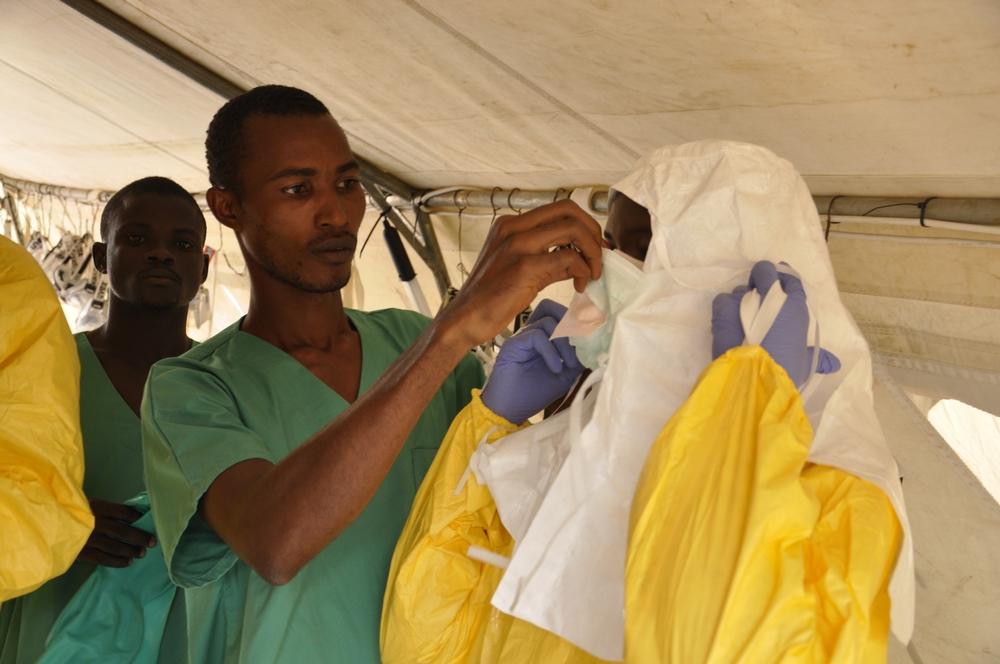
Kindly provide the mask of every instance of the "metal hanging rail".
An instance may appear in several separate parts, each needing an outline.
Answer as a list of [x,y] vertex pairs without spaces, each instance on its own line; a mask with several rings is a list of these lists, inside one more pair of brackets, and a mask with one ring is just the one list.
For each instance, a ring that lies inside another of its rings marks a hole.
[[[912,219],[929,227],[943,227],[966,231],[991,233],[1000,230],[1000,198],[882,197],[855,196],[813,196],[817,212],[824,217],[868,217],[875,221],[881,218]],[[574,189],[540,190],[456,188],[441,193],[433,192],[409,200],[398,197],[390,197],[389,201],[393,206],[403,207],[418,206],[429,211],[454,213],[461,209],[467,213],[517,212],[571,197]],[[589,197],[589,212],[607,214],[607,190],[592,191]],[[946,222],[947,227],[935,222]]]
[[[397,207],[416,207],[421,209],[448,212],[461,210],[472,210],[485,211],[502,210],[515,212],[532,209],[543,205],[570,198],[576,190],[572,188],[562,188],[554,190],[536,190],[506,189],[448,188],[446,192],[428,192],[409,200],[399,197],[389,197],[389,203]],[[603,214],[607,212],[608,191],[602,188],[592,192],[589,196],[589,211]]]
[[[98,189],[84,189],[18,179],[0,175],[0,183],[7,189],[24,193],[45,196],[52,196],[85,204],[104,205],[115,192]],[[192,194],[203,209],[207,209],[204,191]]]

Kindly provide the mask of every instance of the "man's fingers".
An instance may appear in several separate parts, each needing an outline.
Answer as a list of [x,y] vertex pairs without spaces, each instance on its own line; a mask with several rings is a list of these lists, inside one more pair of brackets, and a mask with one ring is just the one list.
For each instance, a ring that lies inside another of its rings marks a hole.
[[[555,365],[546,358],[546,365],[556,373],[561,373],[562,368],[565,367],[576,370],[580,365],[575,350],[565,337],[553,340],[551,337],[561,318],[557,318],[547,316],[530,323],[531,328],[544,332],[546,338],[552,346],[557,351],[560,362],[558,370],[552,369]],[[565,311],[565,307],[550,300],[543,300],[536,311],[541,310],[542,304],[547,303]]]
[[94,533],[88,542],[89,547],[100,551],[111,556],[129,559],[143,556],[146,550],[142,547],[132,546],[119,541],[109,536],[98,533]]
[[128,567],[131,562],[131,558],[113,556],[93,547],[87,546],[80,551],[78,559],[92,564],[120,568]]
[[551,341],[559,353],[565,367],[574,371],[580,368],[581,364],[577,356],[575,349],[566,337],[562,337]]
[[529,317],[528,325],[546,317],[560,321],[567,311],[567,307],[550,299],[547,298],[540,301]]
[[525,332],[526,337],[530,342],[535,351],[542,359],[551,372],[557,374],[562,372],[563,368],[563,362],[558,351],[549,339],[551,331],[547,332],[543,329],[539,328],[534,328]]
[[601,233],[599,225],[578,206],[570,202],[559,202],[513,217],[503,217],[494,224],[462,292],[446,309],[443,318],[456,322],[456,327],[470,343],[479,343],[490,338],[536,298],[539,291],[554,283],[568,279],[572,280],[577,291],[582,292],[590,281],[601,274]]
[[804,288],[800,278],[791,274],[779,273],[778,278],[785,293],[789,295],[804,295]]
[[762,297],[766,295],[774,282],[778,279],[778,273],[774,264],[769,261],[758,261],[753,267],[751,271],[749,282],[751,288],[756,288]]
[[723,293],[715,296],[712,302],[712,317],[713,321],[720,319],[728,319],[734,317],[739,321],[739,314],[741,299],[748,290],[744,288],[741,293],[739,287],[730,294]]
[[102,500],[90,500],[91,509],[95,516],[100,517],[105,517],[128,523],[132,523],[142,516],[142,513],[126,505]]
[[591,279],[591,269],[580,253],[570,250],[564,251],[553,251],[547,253],[521,256],[519,260],[521,274],[531,280],[535,289],[539,291],[552,284],[567,279],[573,279],[575,288],[579,292],[583,292]]
[[[541,253],[553,250],[563,250],[570,247],[581,253],[588,262],[593,264],[592,258],[599,265],[602,248],[600,238],[594,236],[574,218],[564,217],[549,221],[509,237],[507,241],[510,250],[517,254],[532,253]],[[594,278],[599,276],[599,271],[595,271]]]
[[731,294],[720,294],[713,299],[711,324],[712,338],[712,355],[714,359],[719,357],[732,348],[743,343],[744,332],[740,318],[740,304],[743,294],[735,292]]
[[542,206],[517,216],[506,216],[499,218],[490,233],[484,250],[493,250],[508,241],[516,253],[541,253],[561,245],[573,245],[583,256],[591,271],[590,278],[597,279],[601,273],[601,252],[603,245],[602,231],[599,224],[575,203],[568,200]]
[[[841,362],[837,356],[826,349],[821,348],[817,366],[817,373],[822,374],[830,374],[835,373],[841,369]],[[812,355],[815,351],[815,347],[809,347],[809,357],[812,358]]]
[[498,235],[502,238],[516,233],[520,233],[550,221],[561,218],[571,218],[577,220],[581,226],[589,232],[599,244],[602,239],[602,231],[599,224],[574,201],[564,200],[542,206],[518,215],[507,215],[499,217],[494,226]]
[[533,329],[540,330],[550,337],[558,323],[558,320],[552,317],[543,317],[531,322],[523,328],[524,330]]
[[150,534],[140,529],[135,528],[115,520],[101,519],[94,529],[99,531],[103,534],[112,537],[124,543],[139,547],[147,548],[155,545],[155,538]]

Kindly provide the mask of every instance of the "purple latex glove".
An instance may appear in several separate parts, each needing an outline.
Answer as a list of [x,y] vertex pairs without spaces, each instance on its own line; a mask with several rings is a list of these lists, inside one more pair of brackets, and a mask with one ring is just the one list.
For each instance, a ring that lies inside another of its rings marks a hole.
[[516,424],[521,423],[567,393],[583,369],[566,337],[554,340],[548,339],[566,311],[566,307],[547,299],[541,301],[524,327],[506,341],[501,348],[493,369],[481,394],[482,401],[493,412]]
[[[740,317],[740,302],[749,289],[756,289],[763,299],[772,285],[777,279],[788,297],[761,345],[779,365],[783,367],[796,385],[800,387],[807,380],[815,349],[807,346],[809,319],[805,293],[801,281],[795,276],[778,272],[774,264],[768,261],[759,261],[752,269],[748,287],[737,287],[732,293],[718,295],[713,302],[712,323],[713,345],[713,359],[742,344],[745,336]],[[836,356],[825,349],[821,349],[816,373],[833,373],[840,369],[841,364]]]

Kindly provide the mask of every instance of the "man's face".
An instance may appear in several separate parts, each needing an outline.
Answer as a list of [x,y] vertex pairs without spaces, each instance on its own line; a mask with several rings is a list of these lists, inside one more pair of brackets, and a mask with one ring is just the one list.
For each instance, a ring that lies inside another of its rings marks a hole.
[[651,226],[649,212],[642,206],[636,203],[621,193],[617,193],[614,197],[608,212],[604,235],[612,249],[617,249],[638,260],[644,261],[651,238]]
[[365,196],[360,181],[359,169],[343,132],[330,115],[273,116],[257,115],[249,117],[242,128],[244,151],[238,170],[240,189],[236,206],[237,232],[248,262],[259,266],[273,278],[304,291],[321,293],[339,290],[348,283],[359,228],[365,212]]
[[206,261],[203,253],[204,237],[204,221],[191,202],[178,197],[153,194],[136,194],[127,197],[120,212],[112,223],[106,246],[105,262],[112,294],[120,300],[141,306],[164,309],[188,306],[206,275]]

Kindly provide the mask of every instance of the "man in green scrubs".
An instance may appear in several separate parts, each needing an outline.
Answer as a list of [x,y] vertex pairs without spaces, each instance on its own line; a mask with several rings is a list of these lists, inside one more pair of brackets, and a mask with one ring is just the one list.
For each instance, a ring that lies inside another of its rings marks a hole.
[[[206,228],[204,217],[194,198],[176,183],[163,177],[149,177],[131,183],[112,196],[101,215],[101,242],[94,245],[93,256],[97,269],[108,274],[110,285],[108,320],[102,327],[75,336],[81,369],[80,412],[85,464],[83,488],[95,517],[95,528],[71,570],[28,595],[4,604],[0,612],[0,664],[35,662],[42,651],[47,635],[63,608],[97,566],[126,567],[155,543],[148,533],[129,525],[142,515],[123,503],[144,490],[139,410],[144,382],[154,362],[183,353],[193,345],[186,333],[187,308],[207,274],[207,260],[203,252]],[[173,637],[169,642],[182,656],[184,651],[183,607],[180,598],[171,618]]]
[[235,231],[246,260],[252,287],[249,313],[230,328],[181,357],[160,362],[152,368],[142,407],[145,470],[158,534],[173,581],[187,588],[190,653],[194,662],[377,662],[380,612],[390,558],[415,493],[451,421],[483,378],[468,349],[495,336],[550,283],[573,277],[578,291],[600,273],[600,227],[575,204],[563,202],[495,222],[480,258],[461,292],[433,322],[412,312],[389,310],[367,313],[344,310],[340,290],[347,284],[365,204],[359,168],[343,131],[322,103],[304,91],[282,86],[261,86],[226,103],[211,121],[206,143],[210,179],[209,204],[218,220]]

